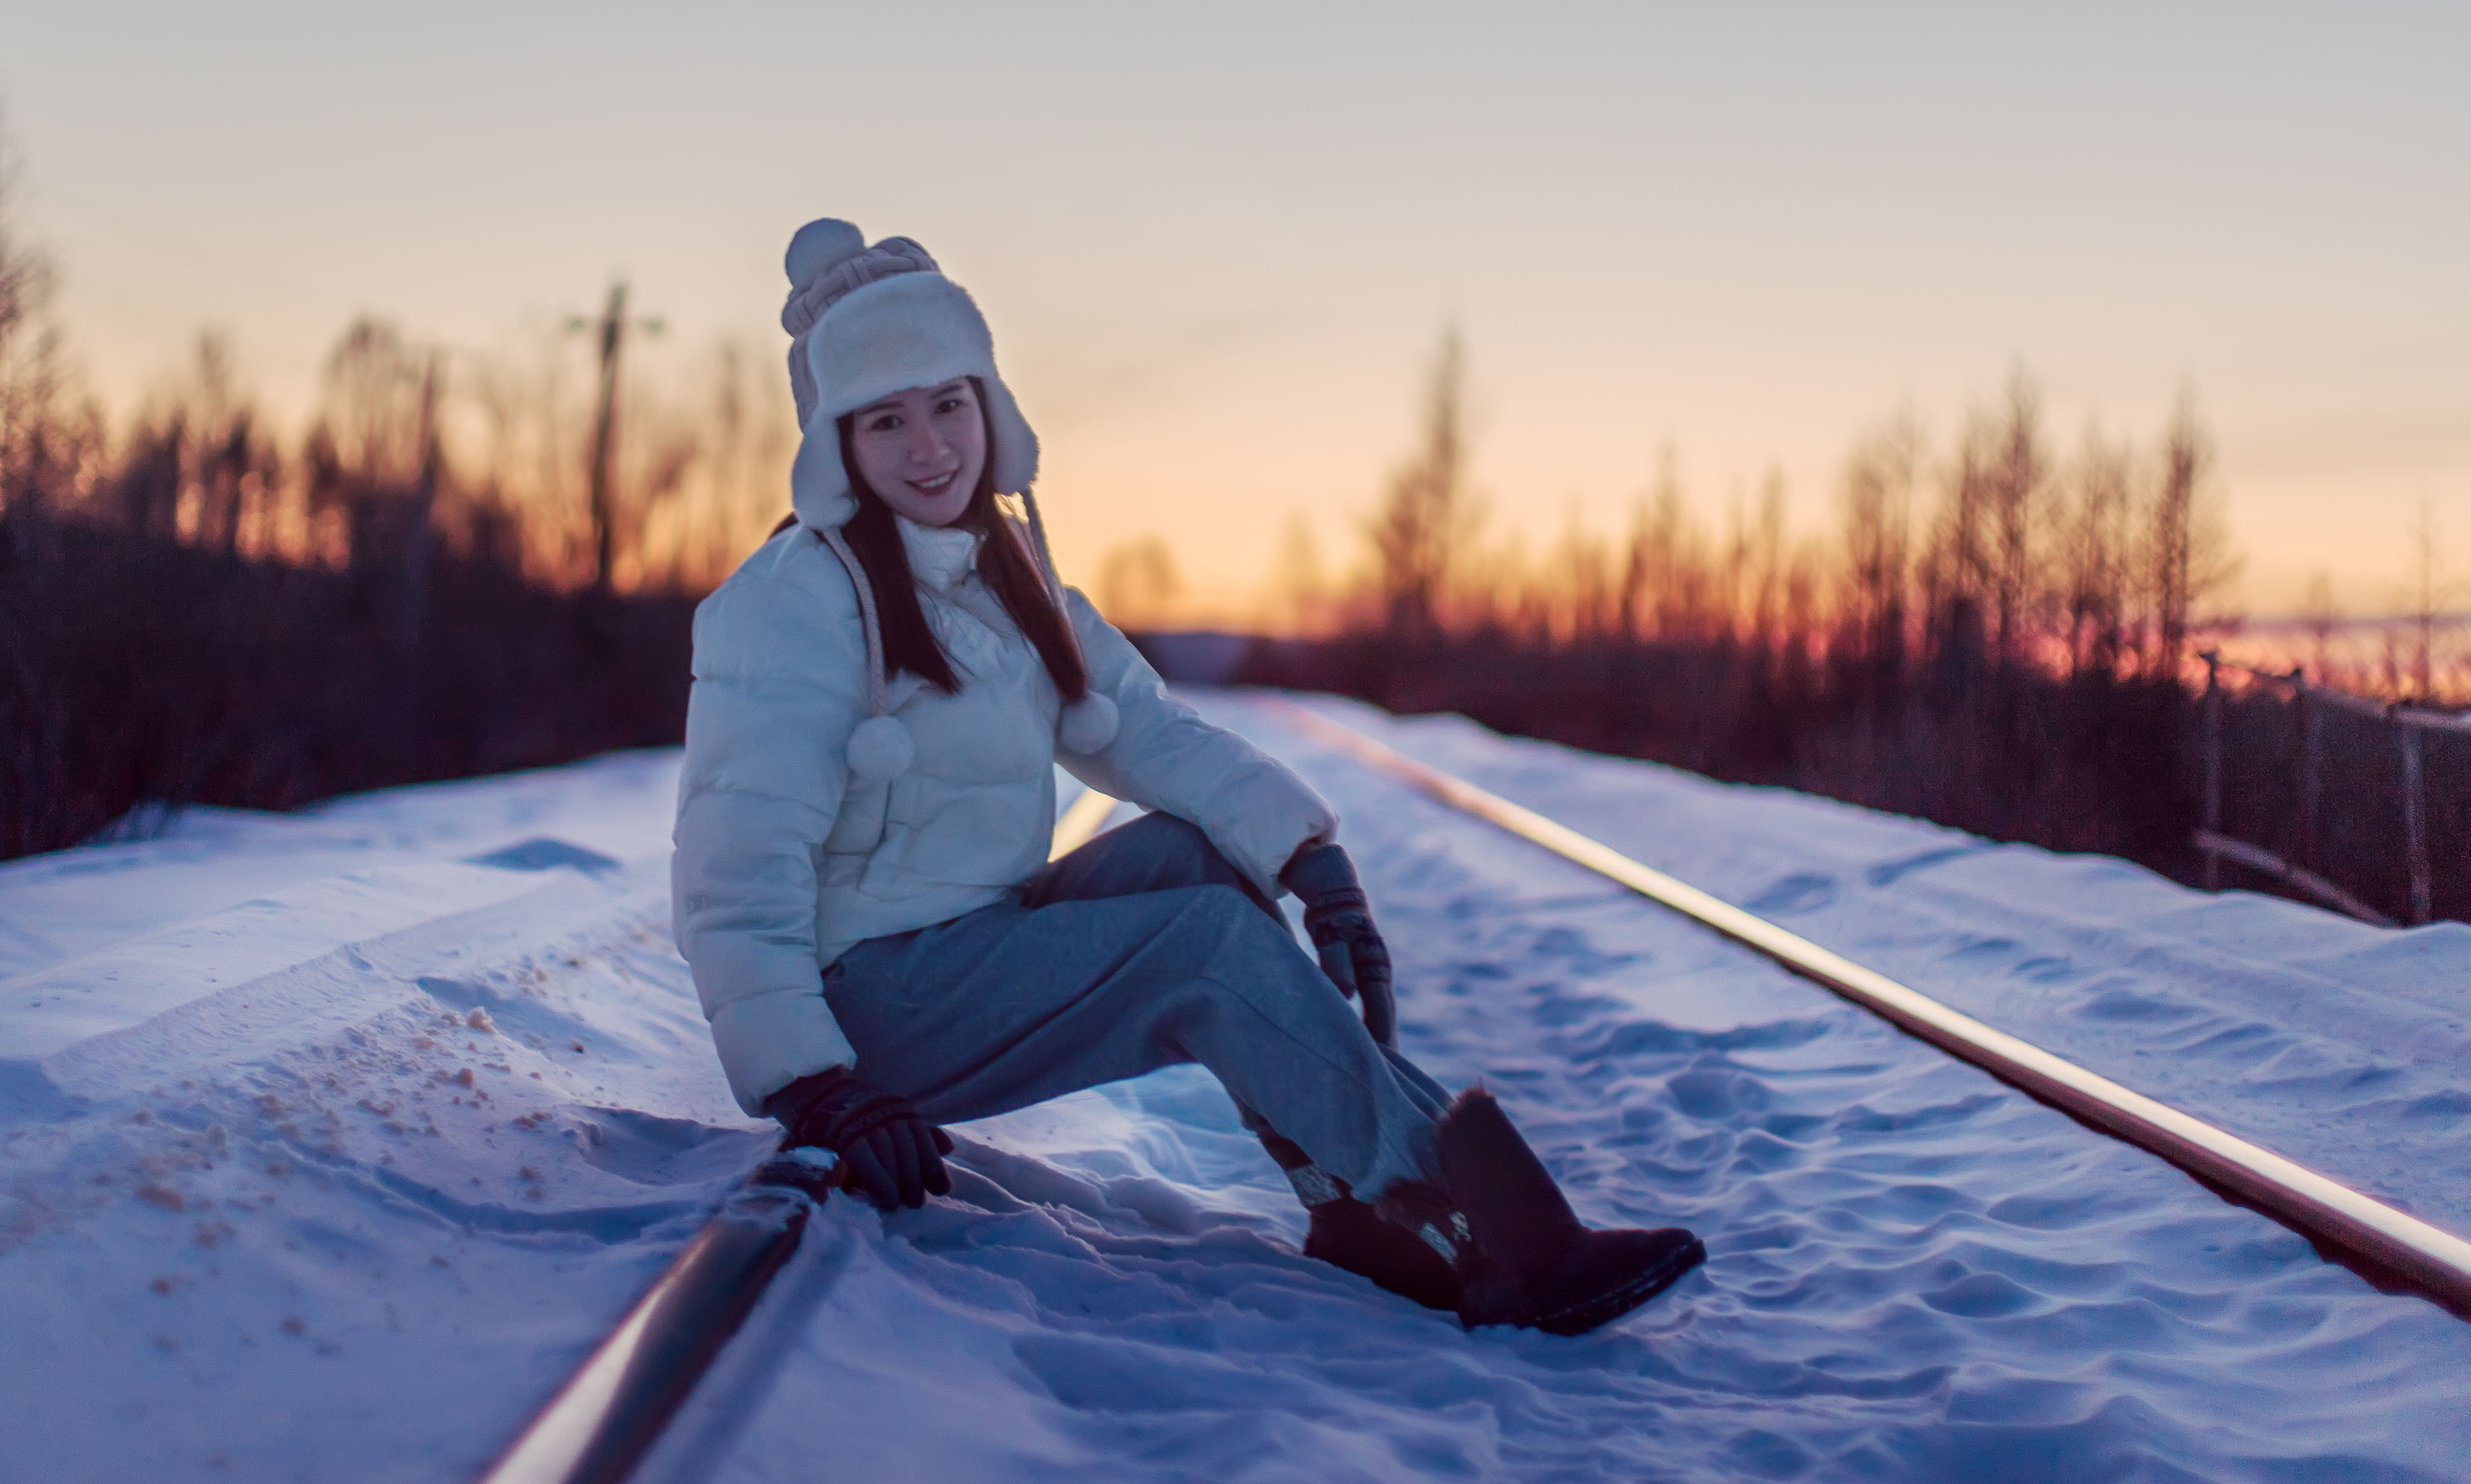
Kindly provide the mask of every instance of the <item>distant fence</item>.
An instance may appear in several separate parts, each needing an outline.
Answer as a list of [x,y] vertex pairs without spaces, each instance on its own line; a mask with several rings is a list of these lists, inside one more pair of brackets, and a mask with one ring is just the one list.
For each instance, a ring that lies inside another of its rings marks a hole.
[[[2207,685],[2199,714],[2202,798],[2194,844],[2205,860],[2205,885],[2217,888],[2226,860],[2362,920],[2388,926],[2471,918],[2471,717],[2371,699],[2307,682],[2302,671],[2261,671],[2207,652]],[[2235,690],[2223,682],[2234,673],[2248,682]],[[2244,803],[2226,819],[2225,797]]]

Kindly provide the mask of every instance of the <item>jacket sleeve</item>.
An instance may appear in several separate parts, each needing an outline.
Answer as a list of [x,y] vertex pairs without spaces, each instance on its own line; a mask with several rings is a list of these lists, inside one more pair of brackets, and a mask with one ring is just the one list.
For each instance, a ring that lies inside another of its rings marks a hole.
[[816,954],[817,860],[838,812],[846,781],[846,744],[863,711],[863,651],[854,594],[771,573],[742,571],[699,606],[694,622],[693,672],[672,860],[673,921],[677,945],[690,965],[724,1072],[742,1109],[757,1116],[765,1098],[799,1076],[855,1061],[855,1052],[823,1000]]
[[1071,774],[1107,794],[1187,820],[1202,829],[1222,854],[1274,899],[1284,891],[1277,877],[1301,845],[1333,837],[1340,822],[1332,808],[1292,770],[1236,734],[1212,724],[1171,695],[1150,664],[1077,590],[1067,589],[1067,605],[1091,671],[1092,690],[1112,699],[1120,717],[1117,736],[1103,750],[1088,755],[1059,754],[1058,760]]

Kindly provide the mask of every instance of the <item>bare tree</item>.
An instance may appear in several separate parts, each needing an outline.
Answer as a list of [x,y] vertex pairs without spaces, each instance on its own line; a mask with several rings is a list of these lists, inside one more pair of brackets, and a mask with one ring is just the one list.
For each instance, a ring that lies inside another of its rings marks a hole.
[[1960,437],[1922,564],[1922,587],[1932,647],[1942,669],[1957,675],[1976,669],[1982,658],[1985,601],[1989,588],[1989,531],[1998,430],[1978,412],[1968,418]]
[[1817,663],[1817,645],[1824,626],[1823,599],[1829,563],[1824,545],[1813,537],[1796,543],[1784,561],[1777,649],[1780,675],[1788,690],[1798,692],[1806,687]]
[[1290,518],[1283,535],[1279,558],[1275,599],[1276,614],[1288,631],[1301,635],[1318,634],[1329,620],[1330,598],[1328,581],[1318,545],[1306,521],[1300,515]]
[[430,431],[421,408],[428,365],[391,323],[364,316],[346,330],[326,361],[319,412],[311,431],[313,441],[322,440],[325,478],[348,481],[361,490],[393,492],[409,488],[417,479],[427,454],[426,439]]
[[355,575],[372,580],[385,572],[398,575],[396,642],[406,649],[417,646],[425,618],[433,531],[432,519],[444,472],[438,415],[440,358],[435,351],[415,351],[391,324],[364,317],[348,329],[327,361],[319,413],[309,435],[306,455],[311,510],[337,512],[343,519],[346,564]]
[[1389,625],[1394,633],[1429,634],[1440,629],[1449,584],[1481,518],[1476,500],[1468,487],[1464,355],[1458,333],[1446,331],[1427,376],[1419,450],[1393,478],[1385,503],[1370,530],[1379,567],[1379,589]]
[[1754,522],[1742,488],[1736,483],[1726,505],[1724,523],[1706,574],[1706,632],[1722,641],[1745,637],[1755,587],[1753,568]]
[[1688,624],[1684,615],[1693,603],[1681,581],[1684,542],[1688,539],[1676,451],[1669,443],[1659,451],[1656,480],[1651,494],[1635,506],[1617,601],[1617,624],[1624,634],[1651,633],[1658,637],[1671,637]]
[[1631,519],[1631,531],[1623,546],[1622,567],[1614,589],[1614,625],[1617,632],[1628,639],[1639,636],[1648,606],[1646,600],[1650,591],[1653,510],[1645,498],[1634,502]]
[[2106,439],[2096,423],[2088,422],[2080,453],[2072,469],[2073,502],[2061,525],[2060,580],[2063,585],[2070,664],[2074,670],[2110,671],[2117,667],[2126,639],[2128,590],[2130,584],[2130,456],[2126,446]]
[[2334,597],[2329,574],[2321,569],[2310,577],[2299,614],[2311,642],[2310,673],[2318,684],[2334,684],[2331,669],[2332,638],[2340,617]]
[[2405,597],[2412,626],[2411,669],[2413,694],[2424,702],[2434,699],[2436,693],[2436,639],[2439,612],[2451,596],[2451,584],[2445,574],[2440,542],[2431,503],[2423,497],[2411,530],[2412,565]]
[[179,524],[193,543],[228,556],[242,552],[244,530],[254,523],[262,542],[272,525],[270,506],[280,490],[281,461],[253,400],[238,385],[234,354],[227,335],[211,329],[199,335],[189,369],[169,390],[157,424],[179,431]]
[[1589,529],[1574,502],[1565,512],[1565,530],[1547,559],[1542,587],[1545,595],[1557,601],[1558,613],[1547,617],[1548,628],[1576,640],[1592,640],[1612,632],[1618,621],[1620,578],[1604,539]]
[[2241,564],[2231,552],[2219,496],[2210,480],[2214,453],[2211,437],[2198,416],[2193,392],[2183,392],[2164,436],[2159,479],[2151,509],[2148,555],[2155,638],[2154,669],[2164,676],[2176,676],[2184,659],[2191,624],[2200,603],[2235,579]]
[[667,389],[636,373],[624,393],[628,432],[619,457],[619,473],[603,492],[619,585],[637,589],[663,586],[685,592],[715,585],[765,538],[781,515],[790,444],[789,403],[759,390],[757,363],[736,340],[721,339],[689,365],[683,385]]
[[1990,528],[1989,577],[1998,655],[2003,664],[2023,658],[2025,638],[2034,625],[2037,593],[2036,538],[2043,518],[2043,492],[2049,470],[2041,434],[2038,392],[2020,366],[2012,372],[1985,471]]
[[32,517],[87,503],[105,479],[106,433],[101,407],[89,396],[79,396],[67,361],[63,338],[57,324],[37,322],[29,334],[21,323],[14,344],[0,343],[0,520],[21,516]]
[[1182,593],[1182,584],[1171,551],[1164,540],[1152,534],[1114,548],[1101,561],[1097,583],[1102,609],[1115,624],[1132,628],[1151,628],[1171,621],[1173,604]]
[[57,281],[49,259],[16,233],[12,220],[16,172],[5,131],[0,130],[0,519],[40,515],[50,507],[82,501],[101,475],[104,450],[100,411],[76,397],[61,333],[50,315]]
[[28,446],[40,422],[36,409],[49,401],[38,386],[34,355],[39,319],[49,298],[49,272],[44,260],[17,239],[11,220],[14,182],[13,162],[0,154],[0,515],[40,496],[40,487],[26,479]]
[[1901,668],[1906,635],[1913,492],[1921,457],[1922,434],[1918,416],[1907,409],[1865,436],[1848,458],[1843,477],[1844,585],[1846,628],[1856,650],[1892,673]]
[[476,507],[492,514],[481,526],[487,549],[505,564],[553,582],[588,581],[594,544],[582,477],[586,466],[583,455],[592,426],[590,406],[575,380],[563,334],[542,333],[522,352],[492,356],[476,364],[459,381],[460,402],[478,414],[482,429],[475,482],[482,493]]
[[13,211],[17,174],[13,157],[7,152],[6,135],[0,133],[0,356],[14,351],[48,301],[52,276],[46,259],[17,239],[11,218]]
[[[1648,574],[1649,618],[1656,637],[1666,642],[1709,642],[1730,630],[1733,601],[1730,577],[1736,566],[1718,556],[1706,528],[1689,512],[1675,459],[1669,449],[1660,460],[1657,485],[1634,531],[1635,562]],[[1741,525],[1738,508],[1734,513],[1735,535]]]
[[[683,553],[683,527],[693,515],[694,490],[700,489],[707,505],[718,503],[709,482],[694,479],[710,449],[709,410],[664,405],[647,392],[638,389],[627,396],[630,433],[625,447],[615,457],[626,473],[605,486],[595,516],[596,553],[606,551],[613,565],[596,589],[605,594],[620,584],[641,589],[677,580]],[[663,526],[671,532],[657,543],[653,538]]]
[[714,348],[704,427],[705,436],[700,469],[703,500],[693,517],[693,530],[680,540],[681,553],[673,580],[682,588],[716,585],[770,525],[778,503],[777,490],[757,491],[756,472],[763,466],[750,381],[751,359],[736,340],[723,340]]
[[1740,534],[1743,584],[1738,630],[1754,647],[1773,647],[1778,642],[1779,621],[1784,602],[1788,562],[1785,539],[1786,486],[1780,470],[1771,469],[1762,482],[1756,514],[1743,527]]
[[168,540],[176,536],[179,506],[185,483],[190,439],[184,408],[158,409],[155,415],[141,420],[132,430],[108,482],[107,515],[123,528],[139,534]]

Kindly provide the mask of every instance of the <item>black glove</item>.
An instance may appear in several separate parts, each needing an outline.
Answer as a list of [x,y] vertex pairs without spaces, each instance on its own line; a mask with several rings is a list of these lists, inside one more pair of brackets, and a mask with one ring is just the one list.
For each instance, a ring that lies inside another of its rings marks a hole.
[[787,1131],[782,1147],[813,1146],[830,1149],[842,1161],[842,1189],[859,1188],[878,1207],[888,1211],[898,1204],[917,1210],[928,1193],[948,1194],[953,1185],[941,1157],[954,1149],[950,1135],[924,1120],[906,1099],[871,1086],[846,1068],[835,1068],[794,1081],[765,1100],[765,1112],[779,1120]]
[[1318,953],[1323,969],[1345,996],[1361,997],[1363,1021],[1376,1042],[1385,1047],[1395,1046],[1396,1015],[1390,956],[1373,921],[1366,897],[1345,850],[1333,843],[1301,850],[1281,873],[1280,881],[1303,902],[1305,926]]

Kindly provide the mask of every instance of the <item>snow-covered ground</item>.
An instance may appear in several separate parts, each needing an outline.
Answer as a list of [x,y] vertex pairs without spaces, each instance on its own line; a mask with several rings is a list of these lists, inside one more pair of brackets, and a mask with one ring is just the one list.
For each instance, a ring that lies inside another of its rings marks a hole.
[[[711,1457],[717,1478],[2450,1478],[2471,1472],[2471,1326],[2320,1262],[2303,1240],[1606,883],[1310,744],[1258,697],[1215,693],[1203,706],[1291,761],[1335,802],[1401,967],[1402,1043],[1445,1082],[1494,1086],[1596,1221],[1686,1222],[1708,1238],[1709,1265],[1633,1318],[1578,1341],[1458,1327],[1295,1254],[1302,1215],[1208,1076],[1184,1069],[965,1127],[956,1198],[887,1219],[836,1201],[810,1237],[821,1257],[734,1442]],[[200,811],[167,836],[0,865],[0,1478],[467,1479],[506,1443],[771,1142],[730,1104],[667,928],[666,844],[674,756],[651,752],[516,777],[385,792],[288,818]],[[2471,1230],[2471,930],[2379,932],[2277,901],[2196,895],[2116,861],[2053,857],[1822,802],[1316,700],[1313,705],[1986,1019],[2459,1231]]]

